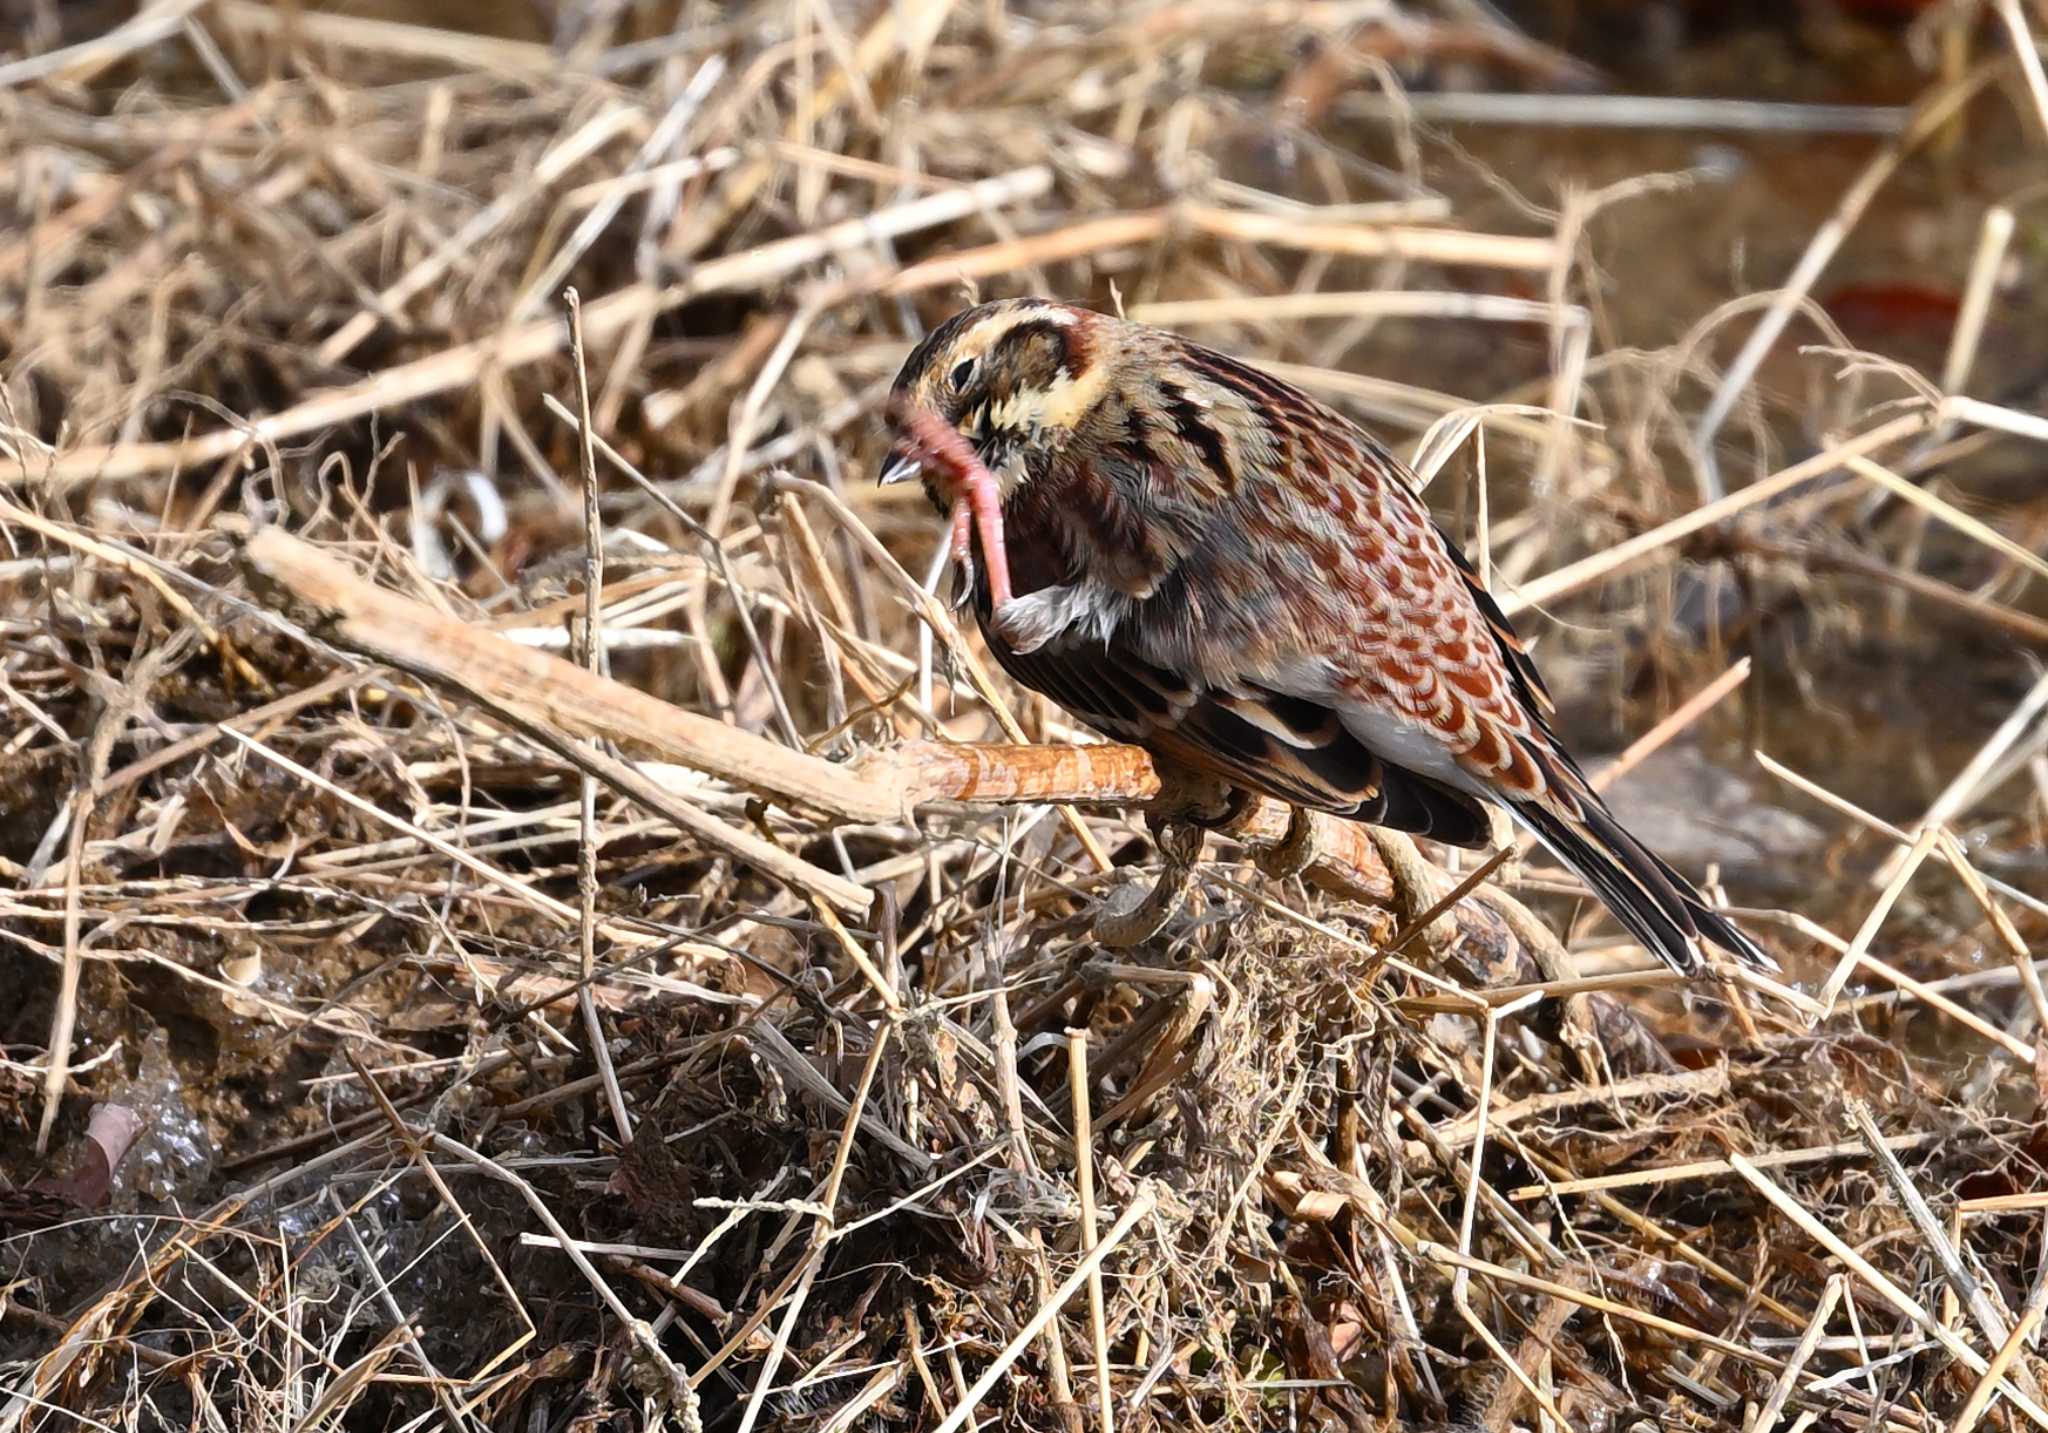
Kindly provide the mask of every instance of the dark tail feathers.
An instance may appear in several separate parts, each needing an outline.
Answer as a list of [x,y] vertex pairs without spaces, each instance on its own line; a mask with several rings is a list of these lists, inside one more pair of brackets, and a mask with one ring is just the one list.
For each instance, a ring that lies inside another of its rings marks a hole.
[[1580,877],[1631,935],[1677,971],[1696,975],[1703,967],[1702,938],[1755,968],[1776,972],[1778,964],[1725,917],[1707,907],[1698,891],[1683,877],[1625,830],[1590,790],[1579,797],[1585,815],[1578,822],[1532,804],[1517,804],[1510,808],[1552,854]]

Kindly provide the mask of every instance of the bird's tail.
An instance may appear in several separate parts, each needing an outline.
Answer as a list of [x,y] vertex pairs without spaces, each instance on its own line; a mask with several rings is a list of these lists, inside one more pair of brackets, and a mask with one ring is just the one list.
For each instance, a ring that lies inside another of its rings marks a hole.
[[1581,878],[1628,932],[1671,967],[1688,976],[1698,973],[1704,965],[1702,938],[1761,971],[1777,971],[1775,961],[1722,915],[1708,908],[1699,892],[1687,880],[1624,829],[1594,793],[1584,789],[1578,795],[1576,816],[1536,802],[1513,803],[1512,812],[1550,853]]

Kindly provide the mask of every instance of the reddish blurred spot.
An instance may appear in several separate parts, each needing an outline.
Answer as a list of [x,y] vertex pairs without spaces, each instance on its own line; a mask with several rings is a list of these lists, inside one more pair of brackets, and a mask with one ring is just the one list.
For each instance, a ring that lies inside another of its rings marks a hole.
[[[1905,282],[1869,282],[1844,285],[1825,296],[1822,301],[1827,312],[1848,331],[1893,332],[1904,329],[1937,328],[1945,331],[1954,321],[1959,310],[1959,296],[1952,290]],[[1884,0],[1890,4],[1901,0]]]

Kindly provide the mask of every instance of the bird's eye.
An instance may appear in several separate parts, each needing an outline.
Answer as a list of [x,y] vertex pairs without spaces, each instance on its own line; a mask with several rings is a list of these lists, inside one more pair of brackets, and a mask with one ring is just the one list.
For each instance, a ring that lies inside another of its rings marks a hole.
[[957,364],[950,374],[950,385],[957,390],[963,388],[973,377],[976,366],[975,359],[969,358]]

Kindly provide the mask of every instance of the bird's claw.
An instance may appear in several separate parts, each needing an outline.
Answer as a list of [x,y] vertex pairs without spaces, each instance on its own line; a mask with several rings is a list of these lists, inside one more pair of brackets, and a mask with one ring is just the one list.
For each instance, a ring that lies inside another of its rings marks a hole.
[[[1163,872],[1149,891],[1136,881],[1113,888],[1098,911],[1094,924],[1094,935],[1099,943],[1109,948],[1126,949],[1141,945],[1160,933],[1178,911],[1191,879],[1191,872]],[[1133,901],[1131,893],[1140,893]]]
[[1260,872],[1270,879],[1281,880],[1300,874],[1311,866],[1321,853],[1321,843],[1313,813],[1301,807],[1290,807],[1287,829],[1279,843],[1254,852],[1254,862]]
[[989,630],[1014,653],[1029,654],[1040,649],[1060,631],[1064,620],[1044,592],[1010,600],[993,608]]
[[1118,888],[1105,898],[1094,925],[1095,937],[1103,945],[1121,949],[1137,946],[1159,934],[1179,911],[1192,884],[1194,869],[1200,858],[1207,834],[1202,828],[1182,821],[1154,822],[1154,836],[1163,859],[1162,871],[1152,887],[1132,903],[1125,893],[1139,888],[1136,883]]

